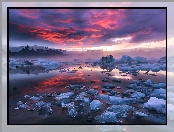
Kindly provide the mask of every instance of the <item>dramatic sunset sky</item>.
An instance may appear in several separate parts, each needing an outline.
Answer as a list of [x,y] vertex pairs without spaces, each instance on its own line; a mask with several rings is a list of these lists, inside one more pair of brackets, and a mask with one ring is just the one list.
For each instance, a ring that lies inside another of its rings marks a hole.
[[120,50],[128,48],[143,48],[166,47],[166,9],[9,9],[9,41],[10,46],[16,46],[33,45],[46,46],[55,48],[70,49],[76,49],[80,48],[87,49],[101,49],[110,51],[115,50]]

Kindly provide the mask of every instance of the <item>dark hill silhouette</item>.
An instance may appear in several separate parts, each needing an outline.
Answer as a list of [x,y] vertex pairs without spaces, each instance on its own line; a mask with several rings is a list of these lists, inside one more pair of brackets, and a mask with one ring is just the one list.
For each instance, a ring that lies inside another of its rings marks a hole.
[[34,50],[32,47],[30,50],[30,47],[28,45],[20,51],[18,52],[13,52],[9,50],[9,55],[12,56],[42,56],[57,55],[64,55],[65,52],[66,54],[66,50],[49,49],[50,48],[46,47],[47,50],[39,49]]

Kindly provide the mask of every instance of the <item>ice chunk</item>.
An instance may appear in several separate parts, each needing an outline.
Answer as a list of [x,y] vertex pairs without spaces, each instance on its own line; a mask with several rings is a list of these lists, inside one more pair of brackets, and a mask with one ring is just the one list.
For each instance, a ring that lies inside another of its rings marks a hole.
[[29,98],[30,96],[29,95],[25,95],[24,98]]
[[62,107],[65,107],[69,109],[74,108],[75,104],[74,106],[74,102],[66,103],[63,102],[61,103]]
[[134,109],[132,108],[134,107],[127,105],[112,105],[112,106],[107,108],[106,111],[113,112],[115,113],[117,117],[127,117],[129,111]]
[[32,96],[30,99],[34,101],[39,101],[44,97],[38,97]]
[[133,58],[133,60],[138,62],[141,63],[147,63],[148,62],[146,58],[138,56],[137,56]]
[[72,97],[74,94],[73,92],[65,92],[67,93],[62,93],[58,95],[58,96],[54,99],[59,100]]
[[137,86],[136,82],[135,84],[130,84],[129,83],[128,88],[132,88],[133,89],[137,87]]
[[85,97],[86,96],[88,95],[84,92],[81,92],[80,94],[76,96],[75,100],[78,101],[83,101]]
[[26,104],[22,104],[17,107],[20,109],[26,109],[27,107],[27,105]]
[[92,89],[91,89],[87,91],[88,94],[93,96],[98,94],[98,90]]
[[100,94],[97,96],[97,99],[101,100],[99,99],[104,100],[109,100],[109,96],[104,94]]
[[24,102],[20,101],[16,104],[18,105],[22,105],[23,103]]
[[130,56],[126,55],[123,55],[121,59],[120,58],[119,62],[127,63],[133,61],[133,60]]
[[70,109],[68,111],[68,117],[69,117],[73,118],[77,116],[78,114],[77,110],[74,108]]
[[120,82],[122,81],[116,78],[115,78],[111,80],[114,82]]
[[63,73],[61,72],[66,72],[66,70],[65,69],[62,69],[58,71],[60,72]]
[[38,107],[43,107],[41,106],[46,105],[46,103],[42,101],[40,101],[36,103],[37,108]]
[[135,112],[134,113],[134,114],[140,116],[144,117],[148,116],[148,115],[142,112],[137,111]]
[[136,92],[132,94],[131,97],[136,98],[144,98],[145,96],[145,94],[140,92]]
[[102,113],[102,114],[95,117],[95,119],[101,123],[112,123],[119,122],[119,120],[117,118],[115,113],[113,112],[106,112]]
[[93,100],[90,104],[90,109],[94,111],[97,111],[101,109],[103,105],[103,103],[98,100]]
[[109,100],[108,104],[122,104],[124,101],[121,97],[109,96]]
[[166,100],[162,99],[159,99],[155,97],[150,97],[150,98],[147,103],[144,103],[144,107],[152,110],[156,110],[159,114],[160,113],[166,114]]
[[113,84],[105,83],[102,87],[107,89],[111,89],[115,88],[115,85]]
[[52,107],[51,109],[50,105],[46,105],[48,104],[44,105],[43,106],[39,108],[38,113],[38,114],[40,117],[44,117],[48,115],[51,115],[53,112]]
[[68,88],[72,90],[79,90],[84,88],[86,86],[80,85],[69,85],[71,86],[67,86],[64,88]]
[[153,72],[159,72],[160,70],[160,68],[158,67],[154,67],[150,70]]
[[90,99],[88,97],[84,97],[81,104],[80,105],[84,106],[88,106],[90,103]]

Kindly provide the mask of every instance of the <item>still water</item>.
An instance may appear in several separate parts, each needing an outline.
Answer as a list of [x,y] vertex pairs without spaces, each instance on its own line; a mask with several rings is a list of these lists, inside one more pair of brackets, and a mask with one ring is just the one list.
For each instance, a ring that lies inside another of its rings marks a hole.
[[[157,73],[153,73],[158,76],[153,76],[149,74],[144,74],[144,71],[141,71],[135,76],[131,74],[120,73],[120,71],[116,68],[109,72],[106,72],[107,71],[99,66],[91,66],[90,64],[82,63],[76,63],[72,64],[64,64],[60,65],[57,69],[53,70],[49,70],[47,71],[41,70],[36,74],[32,73],[32,74],[24,72],[25,70],[19,68],[10,70],[9,79],[9,123],[12,124],[100,124],[94,118],[90,123],[85,115],[79,118],[69,118],[67,115],[67,110],[60,107],[52,106],[53,113],[42,118],[38,116],[38,112],[36,108],[34,111],[28,111],[27,109],[23,109],[15,110],[17,106],[18,101],[29,101],[29,99],[25,98],[24,99],[24,95],[35,96],[45,94],[54,93],[73,92],[77,94],[86,91],[82,89],[75,91],[65,88],[66,86],[73,85],[82,85],[90,88],[91,89],[97,89],[99,93],[97,94],[102,94],[102,85],[106,83],[106,82],[102,82],[102,79],[109,78],[107,82],[113,84],[116,86],[113,90],[119,93],[122,93],[129,89],[126,87],[134,80],[140,80],[146,81],[148,78],[157,83],[162,81],[162,82],[166,81],[166,76],[165,71],[161,71]],[[136,118],[131,111],[128,115],[129,116],[119,119],[123,122],[117,124],[166,124],[166,115],[157,113],[153,111],[149,111],[141,107],[137,107],[142,104],[131,104],[135,110],[139,110],[148,113],[149,116],[146,117]],[[101,101],[104,105],[101,111],[95,112],[90,114],[89,116],[95,117],[103,112],[110,106],[107,101]],[[50,97],[44,97],[42,101],[47,102],[51,102],[55,100],[54,98]],[[78,70],[74,73],[64,72],[60,72],[61,67],[67,70]],[[121,80],[121,83],[113,82],[112,79],[116,78]],[[90,112],[90,107],[85,105],[85,109]],[[144,98],[144,102],[148,101],[149,97]],[[78,101],[75,105],[79,106]],[[78,69],[81,65],[82,69]],[[16,86],[16,90],[12,89]],[[94,99],[97,97],[93,96],[92,98]],[[109,73],[112,76],[108,76]]]

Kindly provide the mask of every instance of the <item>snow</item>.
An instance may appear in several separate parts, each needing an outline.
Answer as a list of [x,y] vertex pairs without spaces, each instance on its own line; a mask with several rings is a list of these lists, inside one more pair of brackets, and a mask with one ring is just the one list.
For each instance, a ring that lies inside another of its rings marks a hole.
[[162,99],[159,99],[155,97],[150,97],[150,98],[147,103],[144,103],[144,107],[152,110],[156,110],[159,114],[160,113],[166,114],[166,100]]
[[90,104],[90,109],[96,111],[101,109],[103,105],[103,103],[98,100],[93,100]]
[[113,122],[119,122],[117,118],[115,113],[113,112],[106,112],[102,113],[102,114],[95,117],[95,119],[101,123],[113,123],[111,122],[115,123]]

